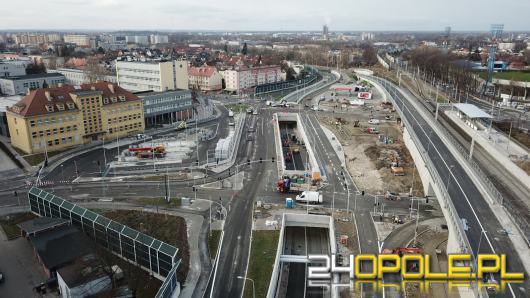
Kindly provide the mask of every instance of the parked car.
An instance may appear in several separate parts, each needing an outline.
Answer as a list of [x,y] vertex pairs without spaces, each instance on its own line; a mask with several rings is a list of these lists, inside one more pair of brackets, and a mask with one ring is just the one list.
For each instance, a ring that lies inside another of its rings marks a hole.
[[371,119],[367,122],[370,124],[379,124],[380,122],[380,120],[376,119]]

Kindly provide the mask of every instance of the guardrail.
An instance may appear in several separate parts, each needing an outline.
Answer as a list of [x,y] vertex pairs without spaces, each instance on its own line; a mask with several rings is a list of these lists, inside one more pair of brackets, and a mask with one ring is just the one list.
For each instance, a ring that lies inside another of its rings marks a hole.
[[[288,94],[282,98],[282,100],[299,103],[303,98],[304,97],[309,95],[316,91],[331,85],[335,83],[339,80],[340,80],[341,75],[337,71],[333,70],[331,72],[335,77],[335,79],[329,82],[320,81],[317,83],[295,91]],[[298,98],[297,98],[293,101],[290,101],[291,97],[298,97],[296,96],[302,96]]]
[[[457,238],[460,242],[460,251],[467,253],[471,252],[471,246],[467,237],[462,223],[445,185],[439,174],[427,153],[427,152],[412,127],[412,125],[404,115],[402,108],[397,103],[395,98],[396,94],[392,95],[386,88],[388,83],[386,81],[376,77],[372,78],[383,86],[383,91],[387,93],[388,97],[393,103],[396,110],[401,117],[404,124],[419,152],[432,178],[435,185],[441,195],[441,201],[445,203],[445,207],[449,214],[449,219],[456,228],[455,230]],[[370,78],[362,77],[368,81],[372,81]]]

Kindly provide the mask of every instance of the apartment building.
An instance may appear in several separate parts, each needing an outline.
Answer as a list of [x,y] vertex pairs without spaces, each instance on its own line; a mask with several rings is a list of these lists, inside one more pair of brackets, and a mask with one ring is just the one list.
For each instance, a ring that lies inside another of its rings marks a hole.
[[56,33],[45,34],[41,33],[22,33],[24,34],[19,34],[15,35],[15,42],[20,45],[20,44],[29,45],[35,45],[60,41],[61,39],[60,35]]
[[75,44],[80,47],[90,47],[90,39],[88,35],[82,34],[65,34],[63,38],[65,43],[71,43]]
[[96,140],[111,139],[133,135],[144,131],[144,116],[142,100],[137,96],[115,84],[107,82],[98,82],[77,86],[64,86],[52,88],[43,88],[32,91],[17,103],[7,109],[6,113],[12,145],[29,154],[53,151],[92,142]]
[[150,43],[153,44],[164,44],[169,42],[169,38],[168,35],[151,34],[150,37]]
[[222,77],[215,67],[209,66],[204,66],[202,67],[191,67],[188,72],[188,83],[190,89],[196,89],[204,91],[222,90]]
[[145,35],[133,35],[131,36],[126,36],[126,43],[133,43],[139,45],[148,45],[149,43],[149,36]]
[[280,82],[282,78],[281,70],[280,66],[262,66],[249,68],[244,66],[238,66],[221,72],[221,73],[225,81],[225,90],[239,94],[240,93],[244,93],[253,92],[254,87],[265,84]]
[[172,60],[168,61],[116,61],[116,68],[117,81],[120,86],[132,92],[149,91],[161,92],[171,90],[184,89],[188,89],[188,66],[186,61],[181,61]]
[[15,95],[26,94],[29,89],[34,89],[48,87],[53,87],[65,83],[65,78],[63,75],[56,73],[45,73],[43,74],[34,74],[12,77],[4,78],[0,78],[0,93],[7,95]]

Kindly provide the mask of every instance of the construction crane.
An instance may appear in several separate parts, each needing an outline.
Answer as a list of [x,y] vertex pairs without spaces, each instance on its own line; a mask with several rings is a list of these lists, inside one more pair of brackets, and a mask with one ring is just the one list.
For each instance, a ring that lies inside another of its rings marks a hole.
[[502,35],[504,24],[491,24],[491,41],[489,50],[488,63],[488,72],[487,79],[483,88],[482,95],[483,97],[489,85],[492,81],[493,73],[494,69],[494,65],[496,60],[496,53],[498,46],[498,40]]

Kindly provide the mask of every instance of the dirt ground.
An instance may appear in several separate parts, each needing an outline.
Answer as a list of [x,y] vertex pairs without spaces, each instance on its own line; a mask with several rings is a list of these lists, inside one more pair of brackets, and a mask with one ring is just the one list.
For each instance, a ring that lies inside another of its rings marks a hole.
[[178,274],[178,279],[182,284],[185,280],[189,270],[189,249],[187,237],[187,227],[186,222],[182,217],[170,216],[165,216],[147,212],[117,210],[104,212],[104,216],[123,224],[169,244],[176,246],[179,250],[179,257],[183,259]]
[[[360,120],[359,127],[355,127],[354,122],[357,118],[353,115],[351,116],[342,116],[344,124],[336,125],[336,119],[333,117],[323,116],[319,118],[320,123],[324,125],[334,133],[342,144],[346,158],[348,170],[359,187],[370,193],[383,193],[387,191],[402,193],[409,192],[412,185],[412,179],[414,175],[414,190],[413,194],[416,196],[423,196],[423,186],[411,156],[402,139],[402,134],[400,126],[394,121],[383,122],[377,126],[369,125],[364,121]],[[404,169],[405,176],[394,176],[390,168],[392,160],[398,160]],[[386,135],[392,141],[387,144],[379,141],[379,135]],[[366,133],[368,127],[377,127],[381,134]]]

